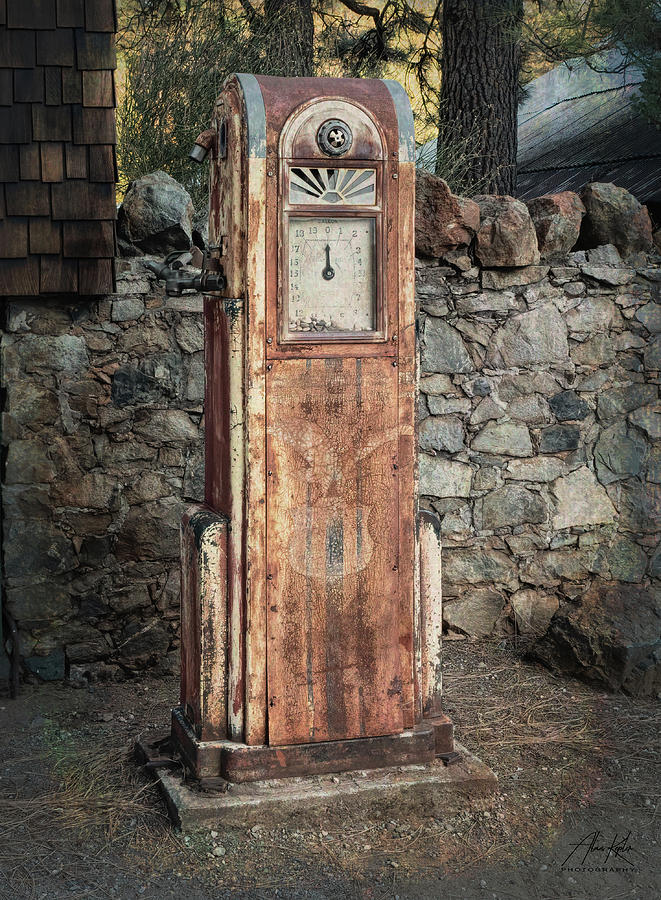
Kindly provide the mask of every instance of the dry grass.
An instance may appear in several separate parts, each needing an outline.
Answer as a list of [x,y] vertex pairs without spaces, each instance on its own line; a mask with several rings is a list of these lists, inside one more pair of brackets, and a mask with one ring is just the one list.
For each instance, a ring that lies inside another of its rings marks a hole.
[[85,831],[91,829],[101,829],[110,840],[130,821],[134,827],[154,817],[155,785],[140,778],[128,748],[99,746],[87,747],[77,745],[68,733],[49,726],[45,735],[49,749],[29,760],[41,765],[41,771],[49,774],[49,786],[32,797],[15,797],[0,795],[0,819],[3,823],[3,830],[10,835],[30,823],[33,828],[41,821],[48,828],[55,820],[59,829]]
[[[159,802],[155,785],[141,777],[126,747],[108,746],[101,742],[91,746],[82,746],[71,734],[48,722],[44,731],[45,750],[32,756],[12,759],[9,771],[19,770],[23,777],[23,791],[0,791],[0,898],[39,900],[57,895],[43,892],[42,884],[56,876],[81,877],[85,884],[85,900],[109,896],[102,884],[95,892],[91,875],[96,868],[100,874],[108,869],[107,859],[118,849],[134,846],[138,834],[149,833],[154,840],[168,829],[166,815]],[[110,868],[132,876],[134,867],[114,858]]]
[[[0,876],[0,898],[49,898],[42,888],[63,866],[84,884],[81,900],[108,897],[107,884],[119,872],[156,890],[160,880],[182,872],[204,884],[207,896],[242,896],[241,890],[272,897],[275,886],[285,891],[296,885],[337,881],[339,897],[349,896],[340,885],[377,885],[379,894],[399,881],[481,871],[496,864],[509,865],[551,842],[569,812],[601,802],[602,808],[640,807],[656,796],[661,717],[658,705],[604,692],[524,662],[514,652],[457,644],[447,648],[444,693],[458,739],[498,773],[500,785],[497,796],[474,801],[437,819],[410,817],[395,821],[356,816],[341,829],[326,822],[303,822],[284,828],[271,821],[256,836],[244,830],[221,831],[226,857],[213,857],[213,842],[208,830],[184,839],[169,827],[158,793],[133,764],[126,747],[137,726],[84,722],[65,730],[69,709],[50,712],[36,753],[7,754],[0,734],[0,755],[4,751],[14,789],[0,792],[0,872],[5,871],[8,888],[4,893]],[[174,685],[160,684],[144,694],[122,685],[108,686],[88,703],[136,712],[136,721],[164,724]]]

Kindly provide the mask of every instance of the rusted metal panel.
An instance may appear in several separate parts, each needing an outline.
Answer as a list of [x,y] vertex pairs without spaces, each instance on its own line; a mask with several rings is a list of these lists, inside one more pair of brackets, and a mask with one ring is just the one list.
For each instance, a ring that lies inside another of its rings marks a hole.
[[202,740],[223,739],[227,733],[226,657],[227,633],[227,548],[228,520],[204,507],[196,507],[189,510],[182,520],[181,541],[182,579],[181,583],[182,653],[181,703],[198,738]]
[[266,466],[265,353],[266,261],[264,251],[266,240],[266,212],[264,196],[268,206],[270,198],[266,191],[266,159],[258,157],[248,158],[247,228],[252,238],[248,250],[246,264],[246,343],[245,405],[246,427],[245,454],[246,488],[246,542],[250,555],[246,568],[245,714],[244,741],[248,744],[264,744],[267,738],[266,629],[266,583],[265,562],[267,557],[265,503]]
[[372,769],[393,766],[423,764],[432,762],[436,754],[433,728],[427,727],[392,735],[351,740],[329,741],[306,746],[262,747],[223,747],[221,754],[221,774],[229,781],[238,783],[277,778]]
[[[266,665],[264,489],[265,425],[264,405],[265,237],[266,163],[260,133],[265,131],[264,113],[260,90],[253,76],[232,76],[215,108],[215,127],[218,131],[212,180],[210,215],[210,240],[216,246],[229,281],[225,295],[234,299],[215,315],[225,336],[210,376],[228,404],[226,440],[209,447],[207,499],[216,507],[223,505],[231,519],[232,529],[229,551],[229,601],[228,716],[230,737],[253,745],[266,741]],[[216,481],[223,457],[232,466],[222,485]],[[223,380],[220,358],[227,359]],[[226,157],[220,155],[226,143]]]
[[[234,298],[230,305],[211,297],[205,299],[206,369],[206,501],[229,516],[231,524],[228,546],[228,634],[227,638],[228,734],[234,739],[243,740],[245,613],[245,419],[244,396],[245,361],[245,285],[246,171],[244,163],[246,143],[246,126],[240,89],[232,77],[215,105],[213,124],[216,136],[210,157],[210,208],[209,215],[210,245],[221,260],[227,279],[226,297]],[[224,156],[220,145],[225,144]]]
[[420,567],[421,647],[421,694],[423,717],[441,715],[442,677],[441,655],[442,645],[442,606],[440,521],[437,515],[426,510],[421,510],[419,518]]
[[190,516],[195,513],[194,509],[183,515],[180,530],[180,561],[181,565],[180,610],[181,665],[180,672],[180,702],[186,715],[191,723],[199,724],[200,694],[199,671],[200,667],[199,616],[199,606],[195,601],[198,592],[196,556],[193,532],[189,525]]
[[[294,110],[315,98],[326,97],[352,101],[369,112],[379,123],[385,135],[394,135],[394,144],[388,137],[389,151],[397,150],[398,123],[396,113],[389,90],[383,81],[364,79],[318,78],[299,78],[286,80],[271,76],[256,76],[263,96],[267,117],[266,142],[268,151],[277,153],[281,133],[286,121]],[[323,155],[316,146],[311,156],[318,159]]]
[[348,124],[352,132],[352,146],[343,156],[342,160],[381,160],[384,156],[384,141],[378,123],[362,109],[350,101],[334,99],[321,100],[316,99],[305,105],[298,116],[287,124],[281,136],[279,151],[281,158],[301,160],[313,159],[328,161],[328,157],[320,150],[316,138],[318,130],[326,120],[340,118]]
[[287,744],[393,733],[402,728],[398,588],[398,431],[396,403],[397,373],[389,359],[369,359],[276,361],[272,365],[267,388],[268,452],[267,494],[268,538],[268,655],[269,743]]
[[396,241],[389,250],[397,261],[397,277],[392,279],[396,283],[399,326],[397,335],[399,386],[399,397],[400,517],[399,537],[400,543],[400,644],[402,675],[402,698],[405,726],[410,727],[421,718],[417,653],[416,629],[419,621],[417,598],[418,583],[416,542],[417,492],[417,449],[416,426],[417,391],[417,352],[415,326],[414,250],[414,206],[415,174],[413,164],[392,160],[389,180],[397,182],[397,210]]
[[207,399],[205,403],[206,427],[206,501],[228,515],[232,524],[228,548],[228,673],[228,733],[233,739],[242,740],[244,735],[245,657],[245,590],[246,554],[245,451],[247,423],[245,412],[245,378],[246,362],[245,319],[246,313],[245,286],[247,169],[245,161],[247,137],[241,92],[235,79],[231,79],[216,104],[213,124],[217,137],[212,151],[210,205],[210,245],[220,257],[227,279],[226,295],[233,300],[227,304],[210,297],[205,300],[206,316],[205,326],[206,340]]
[[246,137],[241,94],[235,81],[231,80],[216,104],[213,123],[216,137],[210,158],[210,201],[209,226],[210,246],[221,248],[223,268],[227,279],[226,297],[241,298],[245,292],[246,219],[245,202],[246,178],[245,161]]
[[202,783],[207,779],[221,779],[235,783],[241,783],[302,775],[372,769],[393,766],[424,764],[432,762],[436,754],[454,749],[446,740],[449,720],[428,723],[394,735],[302,745],[277,746],[247,745],[241,742],[226,740],[201,741],[196,735],[183,708],[179,707],[172,710],[171,736],[187,769]]

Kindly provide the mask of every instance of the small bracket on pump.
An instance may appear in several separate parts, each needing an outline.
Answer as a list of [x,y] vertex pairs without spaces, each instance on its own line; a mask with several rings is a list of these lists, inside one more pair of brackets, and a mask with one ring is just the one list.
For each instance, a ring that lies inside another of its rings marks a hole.
[[151,261],[145,261],[144,265],[151,271],[155,273],[158,279],[165,281],[167,296],[179,296],[186,290],[191,290],[199,292],[216,292],[224,290],[227,285],[227,280],[222,268],[216,261],[215,270],[210,270],[207,266],[209,260],[206,254],[202,265],[202,270],[197,272],[188,272],[182,271],[184,266],[188,265],[193,259],[193,254],[189,251],[182,252],[176,251],[167,255],[162,263]]

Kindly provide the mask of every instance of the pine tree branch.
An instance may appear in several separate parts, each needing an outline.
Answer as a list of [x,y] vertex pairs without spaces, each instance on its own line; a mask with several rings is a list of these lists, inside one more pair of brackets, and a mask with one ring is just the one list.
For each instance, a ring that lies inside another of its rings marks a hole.
[[369,17],[373,20],[377,46],[376,51],[377,58],[381,58],[384,54],[386,50],[386,42],[383,19],[383,12],[376,7],[369,6],[356,0],[339,0],[343,5],[353,12],[362,17]]
[[262,17],[248,0],[239,0],[240,4],[246,15],[248,19],[251,26],[262,19]]

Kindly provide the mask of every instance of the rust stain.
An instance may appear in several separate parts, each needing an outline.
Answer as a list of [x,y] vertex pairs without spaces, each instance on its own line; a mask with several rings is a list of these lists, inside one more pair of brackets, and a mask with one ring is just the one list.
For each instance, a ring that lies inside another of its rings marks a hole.
[[227,550],[228,520],[203,506],[196,506],[187,511],[182,521],[181,535],[182,557],[181,704],[197,737],[202,740],[221,739],[227,736],[226,687],[227,589]]
[[392,456],[397,443],[397,410],[392,401],[398,376],[388,360],[366,359],[275,361],[267,395],[269,469],[267,502],[269,565],[274,577],[268,581],[269,608],[275,605],[277,612],[269,612],[268,691],[281,699],[269,712],[269,742],[283,744],[392,733],[402,727],[399,697],[388,695],[387,687],[399,676],[397,578],[392,566],[397,554],[398,484],[392,470]]

